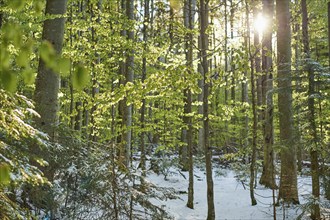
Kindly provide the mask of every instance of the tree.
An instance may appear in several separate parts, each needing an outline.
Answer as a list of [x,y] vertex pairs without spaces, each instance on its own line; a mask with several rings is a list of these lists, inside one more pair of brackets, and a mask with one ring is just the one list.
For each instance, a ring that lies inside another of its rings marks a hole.
[[208,209],[207,220],[215,220],[214,193],[213,187],[212,168],[212,151],[210,146],[209,137],[209,110],[208,99],[209,93],[210,79],[208,69],[208,35],[206,31],[209,24],[208,20],[209,4],[209,0],[200,0],[200,37],[201,45],[200,49],[201,53],[201,67],[203,70],[203,82],[204,86],[203,101],[203,117],[204,139],[204,144],[205,164],[206,168],[207,188],[207,193]]
[[263,74],[262,86],[263,104],[266,105],[264,113],[264,137],[263,160],[263,169],[262,174],[260,180],[260,184],[262,184],[273,189],[276,187],[275,178],[274,153],[273,145],[274,141],[273,120],[273,85],[272,62],[272,31],[274,4],[274,0],[263,0],[263,14],[268,22],[268,24],[263,33],[262,46],[262,68]]
[[[249,181],[250,192],[251,204],[253,205],[257,205],[257,202],[254,195],[254,190],[255,184],[254,186],[255,176],[255,170],[257,155],[256,156],[257,146],[257,132],[258,126],[257,128],[258,123],[257,106],[256,96],[257,96],[256,86],[255,71],[257,72],[260,68],[260,63],[259,58],[256,58],[259,49],[257,49],[257,51],[256,55],[252,54],[251,50],[251,46],[249,16],[249,6],[247,2],[246,1],[247,22],[248,44],[248,48],[250,61],[251,83],[251,92],[253,120],[252,137],[252,149],[250,169],[250,183]],[[254,39],[255,47],[258,47],[259,42],[258,33],[254,32]],[[256,13],[254,8],[253,12]]]
[[315,88],[314,73],[313,66],[310,64],[311,60],[309,44],[308,22],[308,18],[307,5],[306,0],[301,0],[302,20],[302,32],[303,48],[306,61],[306,70],[308,73],[308,103],[309,117],[310,135],[312,138],[311,142],[312,144],[310,150],[311,164],[312,186],[312,192],[313,198],[316,202],[313,202],[311,217],[313,220],[317,220],[321,218],[320,215],[320,209],[319,205],[320,193],[319,172],[318,157],[318,151],[319,147],[318,140],[318,136],[315,119],[315,111],[314,102]]
[[[40,118],[36,118],[36,123],[37,127],[47,133],[50,137],[52,141],[56,141],[56,127],[58,123],[58,118],[57,114],[59,109],[58,105],[59,75],[50,68],[48,67],[43,59],[40,59],[39,62],[38,74],[36,80],[35,98],[37,112],[40,114]],[[45,20],[43,26],[43,30],[42,39],[44,40],[54,48],[57,54],[61,54],[63,43],[64,30],[65,18],[61,17],[66,13],[66,5],[67,1],[65,0],[55,1],[57,0],[47,0],[46,5],[46,15],[54,15],[60,17]]]
[[[36,110],[41,116],[35,119],[37,127],[48,134],[51,141],[56,142],[56,127],[58,124],[58,97],[60,78],[58,73],[51,69],[41,57],[39,61],[38,73],[35,84],[36,84],[35,94]],[[44,21],[42,39],[46,42],[44,44],[54,48],[56,54],[60,55],[62,50],[64,31],[65,18],[63,16],[66,11],[66,0],[57,1],[51,0],[46,1],[46,15],[54,15],[60,17],[48,19]],[[52,165],[50,165],[48,171],[45,170],[45,176],[52,181],[54,172]],[[47,158],[46,154],[42,154]]]
[[[40,116],[35,118],[36,127],[48,134],[52,142],[56,142],[57,137],[56,132],[56,128],[58,124],[58,112],[59,108],[58,103],[58,96],[60,80],[59,74],[47,66],[43,58],[39,60],[38,74],[36,80],[35,98],[36,106],[36,110]],[[59,16],[55,18],[50,18],[44,21],[43,28],[42,38],[45,42],[45,45],[51,45],[54,49],[57,55],[61,55],[64,33],[65,18],[62,16],[65,14],[67,1],[65,0],[47,0],[45,13],[48,15]],[[42,152],[38,149],[35,149],[36,154],[38,151],[44,159],[45,158],[49,163],[48,168],[40,167],[49,181],[53,181],[55,169],[53,159],[48,154],[48,152]],[[54,219],[54,203],[51,192],[47,192],[50,194],[50,201],[46,202],[46,207],[51,213],[51,218]],[[46,199],[46,195],[42,198],[37,198],[41,200],[41,201]]]
[[[194,175],[193,171],[194,167],[193,160],[193,129],[192,118],[190,114],[192,113],[192,95],[191,90],[189,87],[184,91],[185,97],[185,108],[184,108],[186,116],[184,118],[185,123],[187,127],[186,134],[186,142],[188,150],[188,163],[189,177],[188,196],[187,207],[194,209]],[[185,26],[189,31],[186,35],[187,40],[186,43],[186,60],[187,70],[190,75],[193,71],[193,34],[192,32],[194,28],[194,20],[196,1],[194,0],[186,0],[185,3],[184,10],[185,16],[184,20]]]
[[[132,104],[126,103],[126,112],[125,110],[126,116],[126,126],[127,132],[126,130],[125,145],[126,145],[125,150],[125,158],[126,164],[129,164],[130,159],[131,155],[132,135],[132,120],[133,108]],[[126,83],[133,83],[134,77],[134,48],[130,48],[127,52],[126,69]],[[134,0],[127,0],[126,13],[128,19],[132,22],[134,21]],[[127,31],[128,40],[131,42],[135,41],[134,40],[134,33],[133,29],[131,29]]]
[[277,61],[278,83],[278,103],[280,132],[281,150],[280,154],[281,160],[280,189],[279,187],[279,199],[283,199],[284,202],[289,203],[298,204],[299,202],[298,196],[297,181],[296,144],[295,146],[293,127],[292,101],[291,74],[291,38],[290,15],[290,1],[276,0],[276,17],[278,22],[277,33]]

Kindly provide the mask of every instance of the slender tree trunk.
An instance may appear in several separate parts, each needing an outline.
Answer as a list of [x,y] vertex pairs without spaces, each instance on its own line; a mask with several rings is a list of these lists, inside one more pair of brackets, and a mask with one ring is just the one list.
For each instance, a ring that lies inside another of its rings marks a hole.
[[254,195],[254,188],[255,172],[256,161],[257,139],[257,131],[258,117],[256,107],[257,103],[256,102],[256,98],[255,77],[254,72],[255,70],[256,60],[254,56],[252,55],[251,48],[250,26],[249,19],[249,4],[247,1],[246,4],[247,26],[247,33],[249,57],[250,61],[251,81],[251,94],[253,116],[253,120],[252,141],[252,151],[250,169],[250,180],[249,184],[250,192],[251,203],[253,206],[258,204],[257,203],[257,202]]
[[[230,63],[231,81],[231,95],[232,105],[235,106],[236,92],[235,72],[234,53],[234,49],[232,45],[230,53],[230,58],[231,62]],[[234,36],[234,18],[235,8],[233,4],[233,0],[229,0],[230,4],[230,38],[233,42]],[[233,123],[235,123],[235,119],[233,119]]]
[[[126,165],[129,165],[131,156],[132,128],[132,116],[133,112],[132,108],[132,104],[130,104],[126,103],[126,129],[125,146],[126,144],[125,151],[125,161]],[[130,48],[128,51],[126,63],[126,83],[133,83],[134,77],[134,49]],[[133,21],[134,19],[134,0],[127,0],[126,5],[126,13],[129,20]],[[134,41],[134,34],[133,27],[132,29],[127,31],[128,35],[128,40],[130,41]]]
[[266,17],[269,22],[269,26],[265,30],[263,34],[262,47],[262,69],[265,75],[265,78],[262,82],[263,91],[263,95],[265,100],[266,108],[264,112],[264,148],[263,169],[262,174],[260,179],[260,183],[272,189],[276,188],[275,177],[274,153],[273,146],[274,141],[273,120],[273,99],[272,94],[273,86],[272,63],[272,30],[274,6],[274,0],[263,0],[263,13]]
[[[324,182],[325,180],[324,186],[325,184],[325,196],[329,201],[330,199],[330,175],[328,171],[325,175]],[[328,52],[329,54],[328,67],[330,70],[330,2],[328,2],[328,36]],[[321,121],[320,128],[321,137],[323,137],[323,126]],[[319,99],[319,111],[321,115],[321,102]]]
[[[229,103],[228,102],[228,70],[229,72],[228,63],[228,12],[227,5],[227,1],[228,0],[224,1],[224,13],[225,31],[224,47],[225,71],[225,78],[224,76],[225,82],[225,104]],[[228,127],[228,123],[226,121],[226,128]],[[228,130],[227,128],[226,130]]]
[[[96,94],[100,93],[99,92],[99,84],[97,79],[97,75],[95,71],[95,65],[99,64],[101,59],[99,54],[98,54],[96,50],[94,52],[95,59],[93,63],[92,64],[92,91],[91,89],[92,95],[92,107],[90,111],[90,119],[91,127],[90,136],[90,140],[96,142],[98,138],[96,129],[94,114],[97,108],[97,104],[96,106],[95,101]],[[96,30],[93,26],[91,29],[92,35],[92,41],[96,46],[98,43],[98,39],[97,35]],[[90,4],[91,18],[91,23],[93,23],[93,20],[95,16],[94,8],[94,4],[92,3]],[[97,5],[97,10],[101,11],[102,4],[102,0],[98,0]],[[100,23],[100,17],[98,17],[96,21],[96,22]]]
[[[140,142],[141,158],[141,164],[140,166],[142,170],[142,176],[146,176],[146,162],[145,141],[145,130],[144,132],[145,126],[145,117],[146,101],[144,97],[142,101],[141,112],[140,120],[141,126]],[[144,3],[144,22],[143,33],[144,49],[144,53],[148,52],[147,51],[148,37],[148,29],[150,17],[150,13],[149,4],[150,4],[149,0],[145,0]],[[145,80],[147,72],[147,59],[145,55],[142,60],[142,76],[141,80],[143,84]]]
[[[244,124],[243,128],[242,137],[244,137],[243,144],[244,148],[248,148],[249,146],[249,117],[247,113],[249,110],[248,108],[244,108],[242,111],[244,115],[243,120],[243,124]],[[248,80],[248,74],[246,69],[244,72],[244,76],[245,82],[242,83],[242,103],[249,103],[248,88],[248,83],[247,78]],[[245,52],[247,57],[249,57],[249,50],[248,52],[249,44],[249,31],[251,30],[246,30],[244,38],[244,50]],[[247,163],[249,155],[244,155],[244,162]],[[246,28],[249,24],[249,20],[247,19],[245,19],[245,22]],[[250,12],[246,11],[246,16],[249,17],[249,13]],[[248,68],[249,67],[245,68],[248,69]]]
[[[198,149],[199,153],[205,152],[204,151],[204,138],[205,134],[203,122],[204,121],[200,121],[200,127],[198,131]],[[203,102],[204,90],[204,82],[201,78],[199,81],[198,79],[198,86],[201,90],[201,92],[202,93],[198,94],[198,102],[202,103]],[[198,65],[198,71],[203,77],[204,72],[201,62]],[[203,115],[203,105],[199,105],[198,108],[198,113],[199,115]],[[201,48],[201,40],[199,35],[198,42],[198,47]],[[199,59],[202,60],[202,55],[200,51],[199,54]]]
[[207,220],[215,220],[214,193],[213,186],[212,169],[212,151],[210,147],[209,136],[209,111],[208,100],[210,81],[209,83],[208,68],[208,59],[207,55],[208,47],[208,36],[206,32],[209,23],[208,21],[209,15],[208,17],[209,8],[208,4],[208,0],[200,0],[200,27],[201,49],[200,47],[202,60],[203,78],[204,87],[203,102],[203,110],[204,144],[205,159],[206,167],[207,189],[207,197],[208,209]]
[[[124,144],[126,133],[125,134],[126,126],[126,121],[125,102],[126,104],[125,98],[124,100],[120,100],[118,106],[118,111],[119,121],[121,121],[121,128],[122,132],[121,133],[117,138],[117,142],[119,145],[119,149],[118,154],[120,163],[125,163],[125,142]],[[122,58],[123,60],[119,61],[119,73],[121,76],[119,82],[120,85],[125,85],[126,73],[126,67],[125,62],[126,52],[127,51],[123,50],[121,52],[123,53]],[[123,16],[126,16],[126,0],[121,0],[120,5],[118,11],[122,13]],[[124,29],[120,31],[120,34],[122,38],[126,38],[128,33]]]
[[328,2],[328,48],[329,56],[328,65],[330,68],[330,2]]
[[[300,25],[297,20],[292,26],[295,43],[294,42],[295,62],[295,70],[296,74],[295,76],[297,79],[295,83],[296,91],[300,93],[301,87],[301,79],[302,77],[300,75],[301,71],[299,70],[300,64],[301,55],[300,48],[301,43],[300,34]],[[302,172],[302,163],[303,157],[302,159],[303,153],[303,144],[301,144],[301,125],[300,120],[301,122],[300,113],[300,107],[299,103],[296,107],[295,115],[297,117],[295,126],[297,142],[298,143],[297,148],[297,168],[298,172]],[[295,4],[297,4],[298,5],[300,0],[295,0]]]
[[320,219],[320,209],[319,205],[320,189],[319,176],[318,153],[318,137],[315,119],[315,113],[314,100],[313,96],[315,92],[314,72],[310,63],[310,52],[309,43],[308,22],[308,18],[307,5],[306,0],[301,0],[302,18],[302,30],[304,53],[306,60],[306,67],[308,74],[309,83],[308,90],[308,94],[309,98],[308,99],[309,119],[310,129],[312,140],[312,144],[310,152],[311,160],[312,187],[312,192],[315,202],[312,206],[312,210],[311,217],[314,220]]
[[[194,202],[194,189],[193,158],[193,137],[192,116],[185,116],[184,120],[187,127],[187,133],[186,140],[188,151],[188,163],[189,177],[188,196],[187,207],[193,209],[194,207],[193,200]],[[194,30],[194,13],[196,4],[196,0],[185,0],[185,27],[190,30]],[[187,66],[189,73],[192,73],[193,67],[193,35],[190,31],[187,36],[186,47],[186,58]],[[189,87],[185,92],[185,114],[190,114],[192,111],[192,95]]]
[[[4,13],[2,12],[0,12],[0,30],[3,24],[3,21]],[[3,0],[0,0],[0,7],[3,6]]]
[[290,14],[290,1],[276,0],[276,14],[278,23],[277,38],[278,85],[279,89],[278,96],[279,120],[280,127],[281,153],[280,151],[281,163],[281,173],[279,195],[279,199],[282,199],[285,203],[299,204],[297,184],[297,177],[296,146],[294,140],[292,105],[292,95],[291,64],[291,37]]

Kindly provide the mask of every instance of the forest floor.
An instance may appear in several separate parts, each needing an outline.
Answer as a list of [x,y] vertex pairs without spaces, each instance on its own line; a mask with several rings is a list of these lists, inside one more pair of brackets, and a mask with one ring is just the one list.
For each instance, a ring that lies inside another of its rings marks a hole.
[[[258,203],[255,207],[251,205],[249,186],[249,174],[247,170],[247,165],[234,164],[228,167],[214,166],[213,171],[215,210],[217,220],[225,219],[230,220],[238,219],[269,220],[274,219],[273,205],[273,191],[258,184],[255,190],[255,195]],[[187,200],[188,172],[183,172],[176,168],[170,168],[166,170],[167,174],[166,181],[163,174],[158,175],[152,172],[146,177],[150,182],[159,187],[170,187],[174,189],[178,197],[177,199],[157,200],[153,198],[152,203],[164,209],[176,220],[197,220],[206,219],[207,215],[206,178],[205,171],[202,166],[195,166],[194,171],[194,209],[190,209],[186,207]],[[276,207],[276,219],[308,219],[308,203],[311,193],[311,176],[301,175],[298,178],[299,195],[300,205],[287,207],[283,205]],[[321,209],[327,217],[324,219],[330,219],[330,214],[329,209]],[[279,192],[275,190],[275,196]]]

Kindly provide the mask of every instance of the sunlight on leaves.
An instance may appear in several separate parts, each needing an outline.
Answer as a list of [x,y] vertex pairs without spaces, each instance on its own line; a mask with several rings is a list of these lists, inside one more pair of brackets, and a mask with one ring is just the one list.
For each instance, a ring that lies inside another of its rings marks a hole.
[[8,2],[8,6],[14,10],[19,10],[23,9],[25,2],[25,0],[12,0]]
[[18,55],[16,61],[19,66],[24,67],[28,66],[29,62],[29,52],[25,50],[21,50]]
[[13,92],[16,90],[17,80],[17,79],[16,75],[12,72],[8,71],[4,71],[1,75],[1,80],[3,88],[8,91]]
[[54,58],[56,54],[55,51],[50,42],[46,41],[45,41],[41,44],[40,49],[40,55],[43,61],[48,65],[50,65],[50,64]]
[[89,73],[88,72],[86,68],[81,65],[78,65],[75,69],[74,73],[73,74],[72,79],[73,87],[78,90],[82,90],[88,83],[90,79]]
[[1,164],[0,165],[0,184],[2,184],[6,185],[10,183],[10,168],[8,164],[4,163],[3,163]]
[[180,1],[178,0],[170,0],[170,7],[174,9],[175,10],[179,10],[180,8]]
[[71,64],[69,59],[67,58],[63,58],[63,57],[59,59],[58,62],[59,71],[62,76],[68,76],[70,74],[70,70]]
[[36,73],[33,70],[33,69],[28,68],[26,69],[22,72],[22,76],[25,83],[26,84],[30,85],[34,83],[36,77]]

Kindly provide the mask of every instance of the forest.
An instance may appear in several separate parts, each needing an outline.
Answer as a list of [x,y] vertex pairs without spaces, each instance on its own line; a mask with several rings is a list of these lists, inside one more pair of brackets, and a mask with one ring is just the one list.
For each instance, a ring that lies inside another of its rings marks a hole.
[[61,219],[111,219],[118,220],[131,219],[310,219],[315,220],[330,219],[330,2],[326,0],[0,0],[0,220],[32,219],[50,220]]

